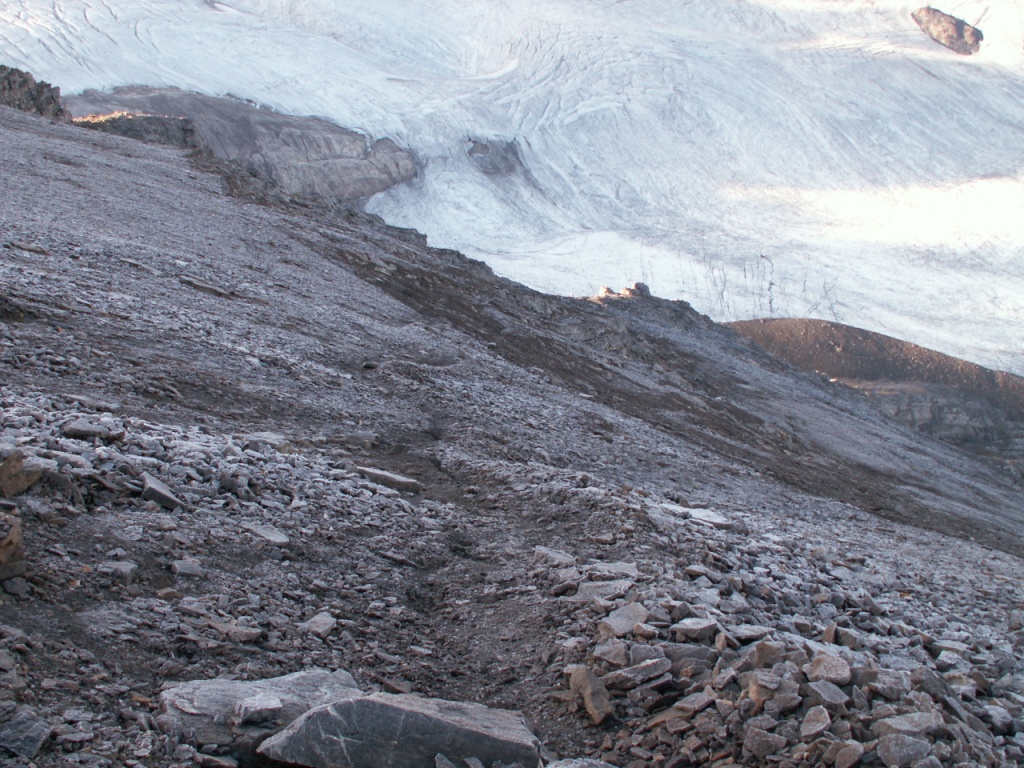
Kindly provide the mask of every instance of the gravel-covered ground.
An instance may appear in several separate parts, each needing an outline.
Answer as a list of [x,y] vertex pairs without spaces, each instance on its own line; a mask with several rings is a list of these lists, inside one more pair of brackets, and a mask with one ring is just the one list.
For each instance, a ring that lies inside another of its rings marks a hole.
[[314,667],[349,670],[363,689],[417,693],[522,710],[551,755],[600,757],[614,765],[1012,765],[1024,759],[1020,562],[1023,496],[1011,474],[886,420],[867,399],[787,366],[685,306],[648,298],[641,289],[577,300],[544,296],[493,276],[487,268],[364,215],[241,199],[197,158],[0,109],[0,434],[2,538],[21,530],[23,549],[0,546],[0,568],[14,565],[0,604],[0,749],[39,741],[31,758],[5,752],[11,765],[226,765],[231,754],[160,727],[160,692],[177,681],[211,678],[263,679]]

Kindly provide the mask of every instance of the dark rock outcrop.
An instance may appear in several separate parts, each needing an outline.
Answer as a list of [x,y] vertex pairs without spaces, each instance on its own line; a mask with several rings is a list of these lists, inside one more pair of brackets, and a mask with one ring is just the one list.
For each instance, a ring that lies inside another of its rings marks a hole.
[[332,672],[315,668],[276,678],[258,681],[204,680],[187,682],[164,691],[160,697],[162,714],[159,724],[166,732],[177,733],[200,747],[214,746],[229,747],[238,754],[246,754],[267,737],[281,730],[312,707],[350,697],[363,696],[350,675],[343,671]]
[[82,127],[131,138],[149,143],[167,145],[190,150],[206,148],[194,122],[188,118],[131,114],[124,111],[107,115],[90,115],[74,120],[75,124]]
[[911,14],[912,18],[927,35],[937,42],[959,54],[968,55],[979,51],[983,35],[980,30],[962,20],[933,8],[929,6],[920,8]]
[[109,93],[92,90],[68,98],[76,113],[91,116],[89,127],[154,142],[208,149],[216,159],[236,164],[254,176],[271,181],[283,194],[349,204],[360,202],[395,185],[413,179],[418,171],[414,157],[386,137],[372,142],[367,137],[320,118],[287,116],[233,98],[217,98],[175,89],[127,87]]
[[1024,378],[993,370],[881,334],[821,320],[775,319],[734,322],[731,327],[780,357],[806,371],[819,373],[871,395],[887,415],[944,441],[1016,460],[1021,457],[1021,435],[1024,430]]
[[60,88],[43,81],[37,81],[30,73],[0,64],[0,105],[11,107],[26,112],[32,113],[61,122],[70,122],[72,117],[61,96]]

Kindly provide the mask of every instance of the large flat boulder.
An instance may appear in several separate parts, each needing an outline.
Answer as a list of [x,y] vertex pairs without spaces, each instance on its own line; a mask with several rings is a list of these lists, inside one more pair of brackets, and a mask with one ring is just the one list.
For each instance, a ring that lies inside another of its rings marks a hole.
[[160,697],[161,712],[160,724],[164,731],[175,731],[199,747],[208,745],[235,746],[239,752],[249,752],[265,738],[283,729],[308,710],[328,702],[362,696],[350,674],[343,671],[332,672],[321,669],[311,669],[281,677],[256,681],[243,681],[214,679],[187,682],[164,691]]
[[337,701],[310,710],[284,730],[263,742],[258,749],[259,754],[270,759],[309,768],[433,768],[438,753],[460,766],[468,758],[476,758],[486,766],[498,761],[534,768],[539,762],[539,742],[527,727],[523,716],[517,712],[493,709],[479,704],[456,702],[405,695],[379,693],[368,696]]

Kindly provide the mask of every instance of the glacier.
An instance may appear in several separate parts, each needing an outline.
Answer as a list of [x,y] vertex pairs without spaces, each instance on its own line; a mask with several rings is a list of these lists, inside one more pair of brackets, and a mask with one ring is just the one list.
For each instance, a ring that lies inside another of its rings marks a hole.
[[180,87],[212,95],[230,95],[290,114],[314,114],[375,137],[388,136],[415,153],[423,169],[417,181],[373,198],[367,208],[392,223],[424,231],[434,246],[454,248],[485,261],[501,274],[548,292],[581,296],[643,280],[660,297],[683,299],[719,321],[757,317],[818,317],[878,331],[999,369],[1024,374],[1024,11],[1018,2],[960,2],[942,9],[980,27],[986,36],[978,55],[960,57],[924,37],[909,15],[918,5],[884,0],[518,0],[383,0],[377,3],[283,0],[8,0],[0,5],[0,60],[58,84],[66,93],[131,84]]

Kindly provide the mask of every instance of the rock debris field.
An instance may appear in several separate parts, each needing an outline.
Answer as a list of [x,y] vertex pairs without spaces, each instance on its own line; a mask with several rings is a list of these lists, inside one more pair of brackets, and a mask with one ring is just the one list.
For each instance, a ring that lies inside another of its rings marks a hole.
[[0,109],[0,579],[0,759],[11,766],[537,766],[938,766],[1009,766],[1024,762],[1020,489],[1001,469],[886,420],[867,399],[789,367],[683,305],[651,299],[641,287],[588,299],[549,298],[495,277],[485,267],[365,215],[241,198],[197,157]]

